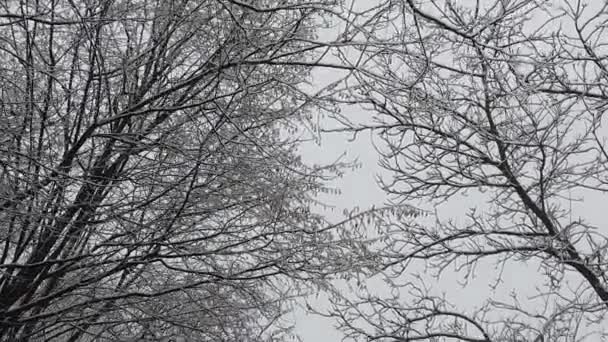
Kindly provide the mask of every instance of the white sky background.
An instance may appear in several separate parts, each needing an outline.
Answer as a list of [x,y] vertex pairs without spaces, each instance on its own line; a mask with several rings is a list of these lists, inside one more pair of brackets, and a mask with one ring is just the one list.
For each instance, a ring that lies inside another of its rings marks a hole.
[[[328,195],[322,198],[324,203],[335,206],[335,210],[326,210],[322,212],[331,221],[337,221],[343,218],[343,209],[351,209],[357,206],[363,210],[374,206],[382,206],[387,198],[376,183],[376,175],[391,177],[378,166],[378,155],[372,144],[372,138],[369,133],[360,133],[355,141],[351,141],[352,134],[331,133],[322,135],[320,144],[310,143],[302,147],[301,151],[303,159],[308,162],[317,164],[330,163],[343,155],[346,160],[359,160],[361,167],[352,171],[348,171],[344,177],[334,182],[334,186],[342,190],[340,195]],[[446,293],[449,300],[461,309],[471,309],[490,297],[506,300],[511,292],[518,293],[524,302],[527,296],[535,293],[534,285],[541,286],[546,279],[533,267],[514,262],[505,268],[500,286],[494,291],[489,287],[497,273],[493,264],[489,263],[480,264],[473,279],[464,287],[460,286],[457,281],[462,278],[446,271],[439,282],[430,278],[427,284],[433,286],[438,293]],[[336,323],[329,319],[304,313],[304,310],[297,310],[294,314],[297,332],[304,342],[340,341],[344,336],[332,326]],[[602,229],[608,197],[599,195],[596,191],[587,193],[573,193],[571,203],[573,215],[582,217]],[[441,220],[453,219],[462,221],[468,209],[490,205],[481,195],[472,192],[467,195],[458,196],[435,208],[428,203],[411,203],[425,209],[435,210]],[[320,86],[339,78],[342,72],[328,70],[317,70],[313,75],[313,85]],[[370,120],[373,114],[356,107],[343,108],[343,113],[356,121]],[[330,40],[335,33],[330,30],[326,30],[319,33],[321,40]],[[316,309],[324,309],[324,299],[322,295],[318,299],[311,298],[311,303],[317,305]],[[373,1],[363,0],[353,0],[357,6],[371,5]],[[325,127],[333,124],[326,122]]]
[[[300,151],[304,161],[310,164],[326,164],[334,162],[339,158],[343,161],[357,161],[360,167],[353,170],[348,170],[344,176],[334,181],[331,185],[341,190],[339,195],[328,194],[320,198],[322,202],[334,208],[325,210],[317,209],[330,221],[339,221],[344,219],[343,213],[344,209],[350,210],[357,206],[362,210],[369,209],[372,205],[379,206],[385,202],[386,196],[376,183],[376,177],[383,172],[378,164],[379,156],[373,147],[370,132],[359,134],[355,140],[350,133],[326,133],[321,135],[318,143],[312,141],[302,146]],[[310,342],[341,341],[344,335],[335,328],[333,320],[316,315],[306,313],[304,308],[295,310],[293,317],[297,334],[301,337],[303,342]],[[319,89],[343,77],[345,72],[335,70],[317,69],[312,73],[312,87]],[[371,117],[370,113],[357,106],[342,107],[342,113],[354,121],[367,121]],[[323,29],[319,31],[319,40],[333,40],[341,28],[337,27],[333,29]],[[326,306],[326,297],[321,293],[319,297],[311,296],[308,300],[316,309],[323,310]],[[335,123],[326,118],[321,118],[323,128],[335,127]],[[373,3],[368,0],[353,0],[357,6]]]

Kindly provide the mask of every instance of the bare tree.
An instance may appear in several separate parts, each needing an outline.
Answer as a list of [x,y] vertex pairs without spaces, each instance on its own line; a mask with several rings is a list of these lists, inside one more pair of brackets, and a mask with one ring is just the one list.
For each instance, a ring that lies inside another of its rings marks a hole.
[[332,242],[332,228],[321,229],[326,223],[309,209],[315,194],[323,189],[323,180],[337,172],[338,166],[308,168],[297,158],[298,122],[305,120],[315,102],[299,90],[324,45],[314,42],[314,21],[332,3],[297,0],[279,1],[191,0],[14,0],[0,3],[0,244],[0,341],[156,340],[181,337],[198,341],[250,341],[282,338],[285,326],[283,318],[291,299],[315,284],[321,285],[332,270],[329,260],[341,258],[343,247]]
[[[608,318],[608,234],[604,226],[585,217],[584,202],[576,204],[576,198],[599,199],[608,191],[608,156],[606,146],[605,112],[608,108],[608,34],[608,5],[604,2],[576,0],[559,1],[507,0],[483,1],[440,1],[394,0],[380,1],[372,9],[353,14],[344,36],[358,49],[357,60],[351,48],[342,59],[358,69],[345,79],[344,102],[363,105],[375,113],[373,123],[353,124],[343,117],[346,131],[375,130],[384,142],[377,147],[383,158],[382,166],[394,175],[381,184],[400,203],[459,201],[466,192],[484,201],[458,221],[408,220],[385,216],[375,218],[382,238],[362,251],[374,255],[378,269],[392,286],[392,297],[364,292],[358,300],[336,297],[331,315],[337,317],[345,333],[356,340],[383,341],[598,341]],[[455,307],[450,300],[458,297],[458,284],[444,296],[433,294],[431,282],[454,270],[469,280],[478,270],[496,264],[498,268],[486,282],[493,287],[505,279],[535,273],[531,279],[520,279],[532,293],[490,297],[478,308]]]

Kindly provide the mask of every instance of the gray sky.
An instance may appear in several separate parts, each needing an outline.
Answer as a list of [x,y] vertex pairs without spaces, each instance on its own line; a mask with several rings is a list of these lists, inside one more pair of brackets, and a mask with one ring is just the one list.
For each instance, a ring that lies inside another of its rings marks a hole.
[[[354,141],[350,141],[350,135],[333,133],[322,135],[320,145],[311,142],[302,147],[302,156],[305,161],[320,164],[332,162],[343,155],[345,160],[356,160],[360,162],[361,167],[346,173],[342,178],[335,181],[333,185],[341,190],[341,194],[337,195],[328,194],[322,197],[323,202],[334,207],[334,210],[323,210],[319,208],[319,212],[325,215],[330,221],[337,221],[343,218],[342,213],[344,209],[351,209],[356,206],[366,209],[374,205],[378,206],[384,203],[386,196],[377,185],[374,177],[382,172],[378,164],[378,155],[372,146],[369,134],[362,134]],[[305,342],[334,341],[340,341],[343,335],[333,327],[334,322],[329,319],[314,315],[307,314],[302,310],[298,310],[294,315],[297,332]],[[308,298],[315,307],[321,309],[325,306],[326,299],[323,295],[318,298]],[[360,109],[350,114],[354,115],[369,116],[369,114]]]

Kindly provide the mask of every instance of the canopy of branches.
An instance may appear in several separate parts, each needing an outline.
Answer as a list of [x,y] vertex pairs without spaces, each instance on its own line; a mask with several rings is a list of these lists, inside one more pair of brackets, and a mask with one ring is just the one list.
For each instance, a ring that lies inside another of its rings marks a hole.
[[[607,133],[603,121],[608,104],[608,3],[588,0],[501,0],[479,1],[427,0],[324,1],[300,0],[11,0],[0,2],[0,341],[281,341],[292,337],[286,317],[299,297],[326,289],[332,301],[318,312],[335,320],[346,339],[358,341],[459,341],[500,342],[597,341],[608,338],[608,233],[586,208],[592,200],[604,200],[608,187]],[[371,132],[386,176],[378,184],[392,201],[381,208],[347,212],[342,222],[332,224],[317,207],[318,196],[350,164],[307,165],[298,154],[302,141],[330,126],[331,134]],[[457,286],[478,276],[491,294],[463,302]],[[462,210],[453,221],[410,207],[456,203]],[[353,118],[346,106],[364,108],[367,118]],[[353,287],[353,294],[332,282],[337,276]],[[384,279],[387,291],[365,286]]]

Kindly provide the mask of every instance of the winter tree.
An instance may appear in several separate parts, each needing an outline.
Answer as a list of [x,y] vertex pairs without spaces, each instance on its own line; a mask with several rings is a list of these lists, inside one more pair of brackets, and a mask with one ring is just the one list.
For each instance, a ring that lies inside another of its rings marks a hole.
[[324,190],[323,181],[338,172],[337,166],[307,167],[296,154],[300,133],[296,132],[314,108],[315,100],[301,90],[326,46],[315,41],[316,20],[333,4],[329,1],[287,0],[242,1],[230,0],[12,0],[0,3],[0,304],[0,341],[100,341],[182,339],[197,341],[238,341],[279,340],[285,336],[283,316],[293,298],[322,283],[333,270],[330,260],[339,260],[345,248],[339,243],[330,243],[334,235],[323,219],[309,210],[315,194]]
[[[608,235],[604,220],[592,220],[592,201],[605,200],[608,189],[608,147],[604,116],[608,106],[608,3],[597,1],[572,0],[554,1],[518,0],[471,1],[431,0],[386,0],[365,11],[350,13],[350,22],[343,35],[353,46],[341,56],[344,62],[358,70],[345,78],[340,97],[344,103],[363,106],[373,113],[373,119],[354,121],[345,114],[341,118],[345,132],[374,131],[381,140],[377,145],[385,169],[392,175],[383,179],[381,185],[396,203],[459,203],[463,209],[473,207],[455,220],[434,218],[434,213],[418,220],[376,215],[377,238],[359,252],[374,256],[377,271],[390,286],[390,294],[361,290],[358,297],[336,296],[332,316],[337,317],[343,332],[357,341],[599,341],[607,337],[608,289]],[[459,298],[461,285],[450,274],[456,274],[466,283],[483,273],[482,281],[498,290],[505,281],[517,282],[527,293],[498,293],[474,307],[452,304]],[[431,292],[434,282],[442,283],[445,294]]]

